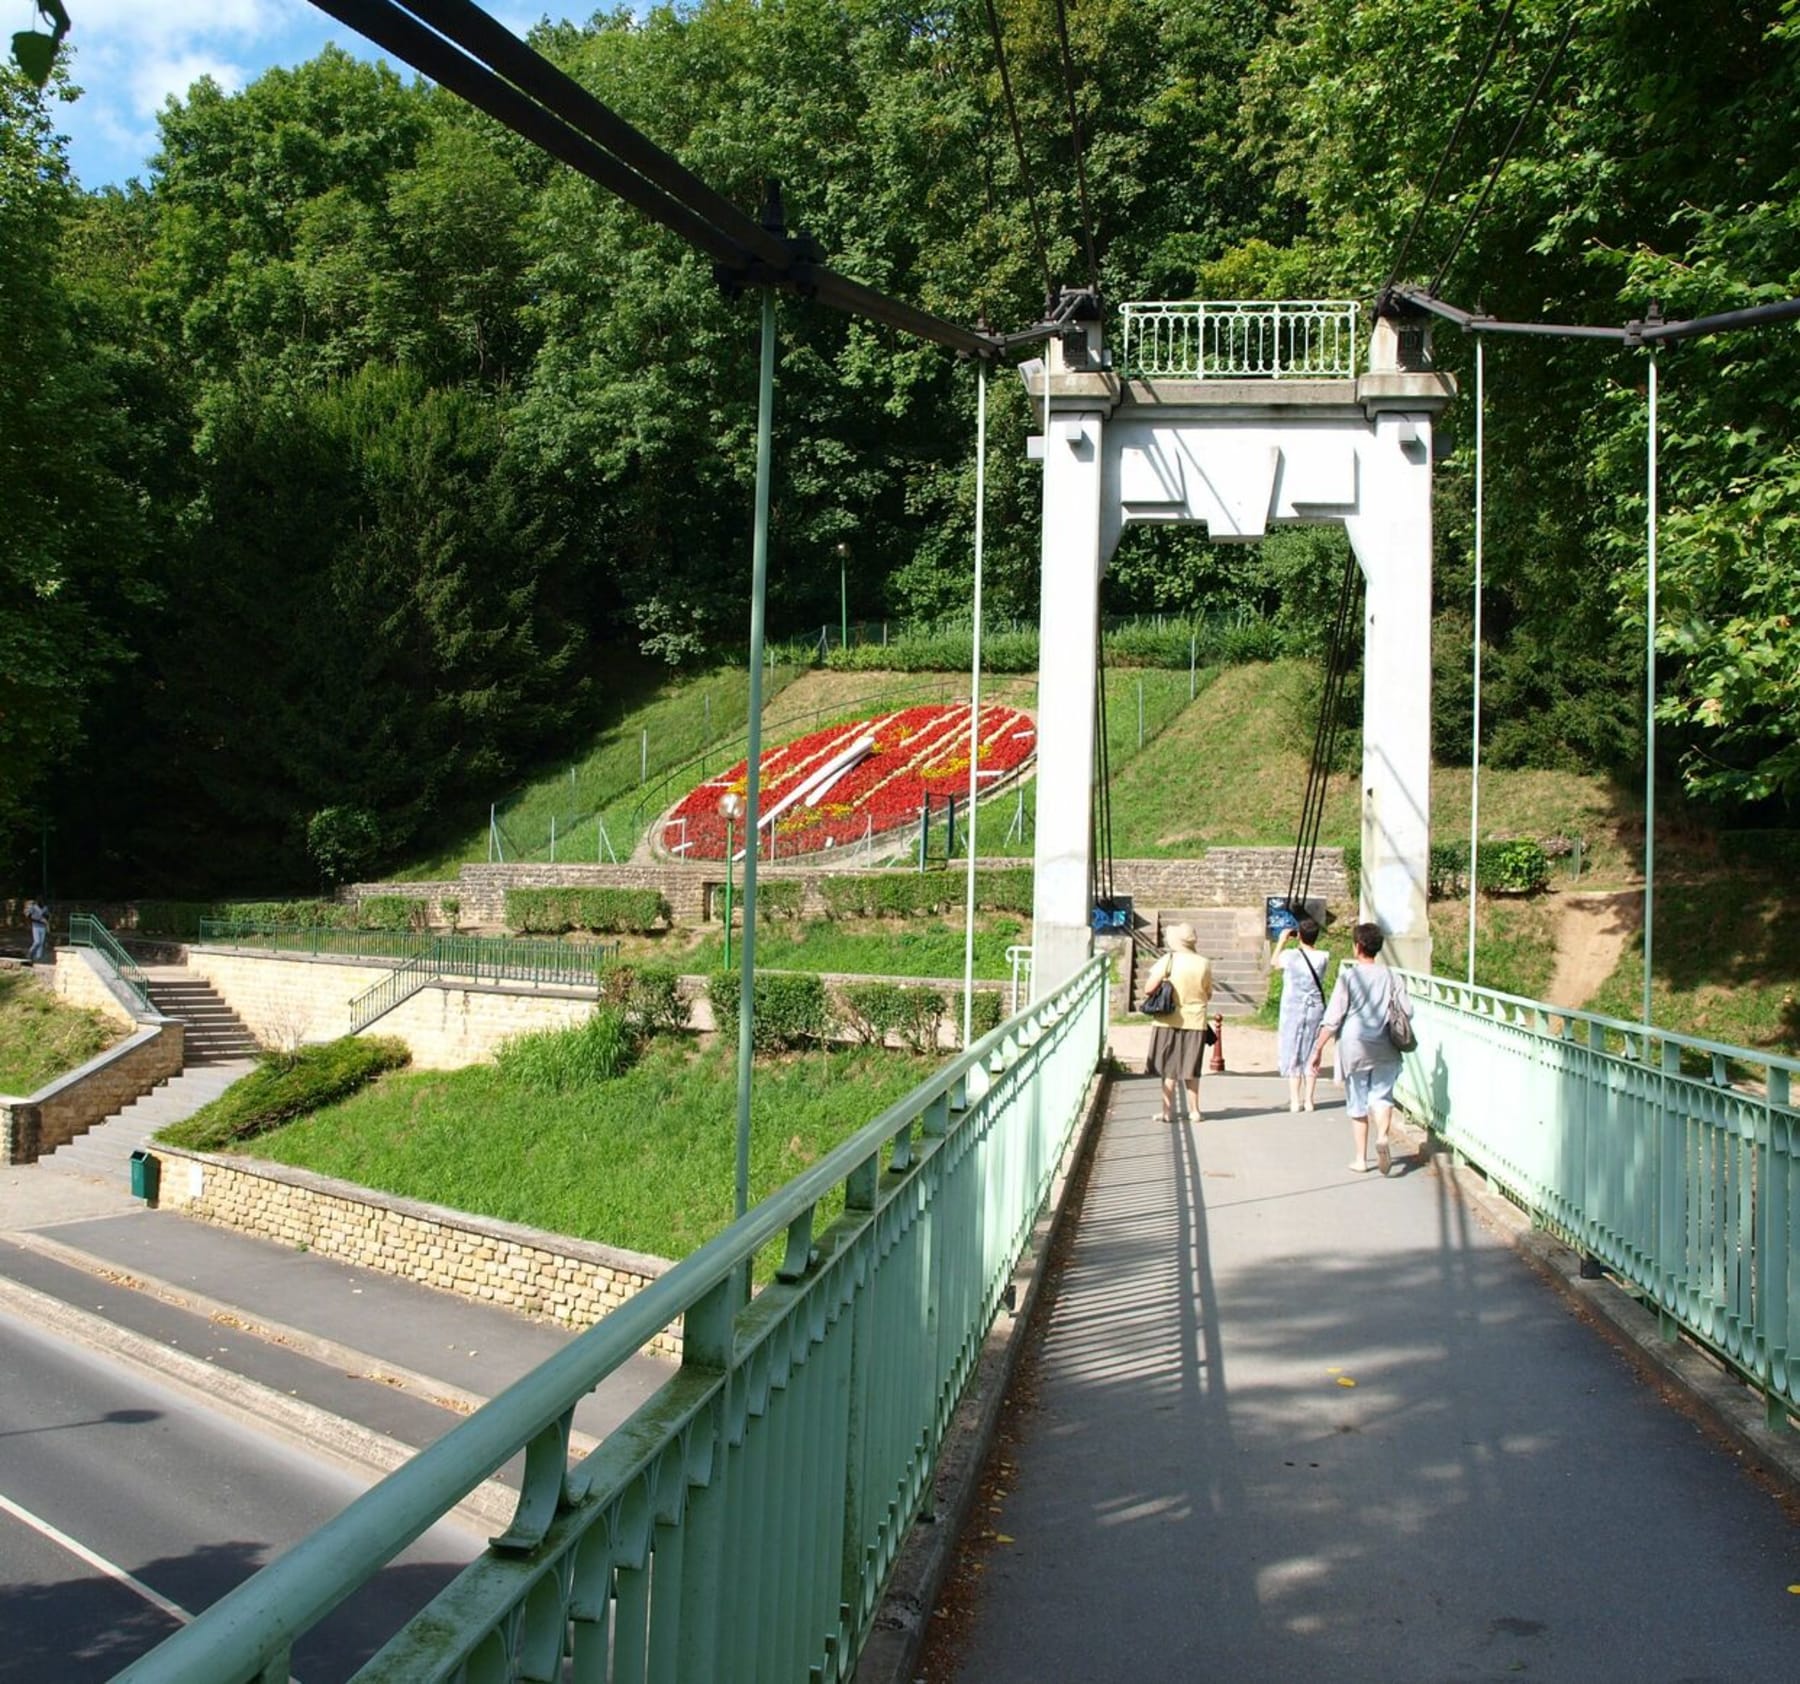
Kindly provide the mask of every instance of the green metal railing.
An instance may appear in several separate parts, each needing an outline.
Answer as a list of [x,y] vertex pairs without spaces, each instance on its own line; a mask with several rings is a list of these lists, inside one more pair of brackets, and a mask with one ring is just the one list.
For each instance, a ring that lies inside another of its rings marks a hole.
[[153,1011],[147,980],[138,965],[118,942],[100,919],[91,915],[73,914],[69,922],[69,945],[90,948],[104,957],[144,1011]]
[[1442,979],[1408,976],[1419,1046],[1406,1059],[1400,1101],[1546,1226],[1641,1293],[1672,1338],[1679,1327],[1712,1349],[1764,1393],[1772,1419],[1800,1404],[1800,1113],[1794,1106],[1799,1061],[1531,1001]]
[[390,974],[351,1000],[348,1034],[356,1034],[424,988],[445,979],[473,981],[518,981],[582,987],[597,986],[599,971],[620,956],[621,943],[568,943],[560,940],[456,935],[427,937],[421,950],[407,958]]
[[[994,1031],[857,1134],[119,1676],[130,1684],[240,1684],[286,1677],[293,1641],[384,1567],[492,1472],[523,1449],[526,1469],[513,1526],[356,1674],[365,1684],[480,1679],[839,1681],[851,1675],[902,1539],[928,1492],[935,1455],[1079,1117],[1104,1042],[1107,969],[1096,961],[1063,988]],[[685,1327],[681,1369],[583,1462],[569,1463],[569,1433],[575,1403],[677,1317]],[[746,1289],[753,1257],[771,1240],[786,1239],[778,1278],[753,1298]],[[818,1232],[820,1206],[841,1191],[844,1213]]]

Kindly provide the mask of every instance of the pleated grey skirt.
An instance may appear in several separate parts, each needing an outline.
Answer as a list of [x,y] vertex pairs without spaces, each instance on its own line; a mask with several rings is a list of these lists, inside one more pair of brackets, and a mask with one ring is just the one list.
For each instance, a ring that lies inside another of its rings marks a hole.
[[1154,1028],[1146,1062],[1146,1071],[1151,1075],[1184,1080],[1198,1080],[1202,1074],[1205,1046],[1203,1031],[1167,1027],[1159,1024]]

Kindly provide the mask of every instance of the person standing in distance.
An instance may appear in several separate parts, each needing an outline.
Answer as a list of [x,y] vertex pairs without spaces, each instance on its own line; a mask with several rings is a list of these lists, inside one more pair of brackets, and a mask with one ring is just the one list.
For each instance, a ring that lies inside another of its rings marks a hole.
[[26,903],[25,914],[30,930],[30,945],[27,956],[27,963],[35,964],[44,959],[49,930],[50,916],[48,908],[33,896]]
[[1283,977],[1278,1026],[1279,1072],[1290,1081],[1290,1113],[1314,1110],[1318,1071],[1310,1059],[1326,1007],[1324,981],[1330,954],[1316,946],[1321,927],[1311,916],[1302,916],[1296,926],[1283,930],[1273,958]]

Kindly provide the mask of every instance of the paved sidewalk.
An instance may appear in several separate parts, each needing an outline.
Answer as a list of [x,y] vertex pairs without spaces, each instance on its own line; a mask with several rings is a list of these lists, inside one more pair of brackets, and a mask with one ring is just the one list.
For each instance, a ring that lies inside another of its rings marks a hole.
[[[415,1448],[430,1441],[576,1337],[565,1328],[165,1212],[150,1210],[118,1186],[32,1166],[0,1170],[0,1301],[56,1321],[72,1336],[103,1344],[113,1327],[140,1336],[139,1350],[161,1347],[217,1367],[222,1387],[240,1379],[246,1412],[257,1413],[257,1386],[298,1401],[285,1429],[306,1429],[308,1413],[318,1418],[306,1435],[351,1454],[357,1441],[336,1431],[340,1420]],[[671,1364],[639,1355],[576,1406],[575,1431],[591,1441],[605,1436],[675,1370]]]
[[[993,1487],[924,1658],[931,1684],[1047,1684],[1136,1679],[1402,1684],[1525,1677],[1589,1684],[1792,1676],[1800,1629],[1800,1541],[1776,1500],[1635,1374],[1432,1169],[1403,1158],[1392,1177],[1350,1175],[1341,1089],[1324,1086],[1320,1112],[1292,1117],[1277,1077],[1234,1074],[1202,1081],[1203,1123],[1189,1129],[1158,1124],[1157,1084],[1135,1076],[1116,1083],[1076,1226],[1002,1426]],[[1269,1069],[1255,1032],[1227,1029],[1232,1068]]]

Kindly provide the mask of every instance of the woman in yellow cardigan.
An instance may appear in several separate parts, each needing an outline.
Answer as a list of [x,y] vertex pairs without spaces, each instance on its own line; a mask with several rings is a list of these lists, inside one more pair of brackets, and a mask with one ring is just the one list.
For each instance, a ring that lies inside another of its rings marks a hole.
[[1166,978],[1172,985],[1176,1002],[1169,1012],[1157,1014],[1146,1065],[1148,1073],[1162,1077],[1162,1123],[1177,1122],[1177,1081],[1185,1086],[1191,1121],[1200,1122],[1199,1091],[1209,1004],[1213,986],[1211,962],[1195,951],[1196,933],[1192,926],[1184,923],[1171,926],[1163,933],[1168,950],[1153,966],[1144,984],[1146,997]]

